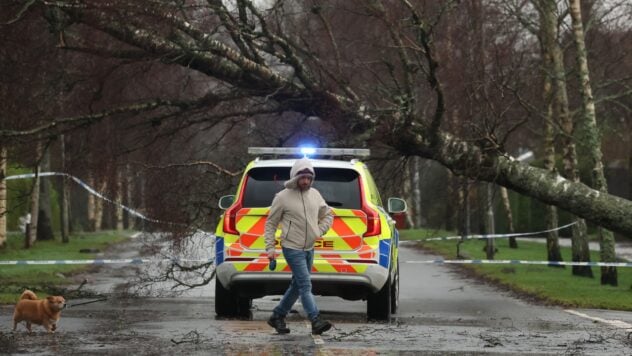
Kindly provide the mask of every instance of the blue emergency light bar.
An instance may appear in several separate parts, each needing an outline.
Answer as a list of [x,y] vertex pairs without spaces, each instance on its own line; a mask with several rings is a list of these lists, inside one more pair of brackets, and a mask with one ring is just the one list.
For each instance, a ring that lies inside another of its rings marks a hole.
[[302,147],[248,147],[248,154],[259,155],[292,155],[315,156],[343,156],[366,157],[370,156],[370,149],[346,148],[324,148]]

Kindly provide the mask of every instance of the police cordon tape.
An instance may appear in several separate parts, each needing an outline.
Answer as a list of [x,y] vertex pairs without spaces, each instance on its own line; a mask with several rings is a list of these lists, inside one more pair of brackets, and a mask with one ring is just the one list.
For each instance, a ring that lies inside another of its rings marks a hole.
[[12,180],[34,178],[38,176],[42,177],[59,176],[67,177],[71,179],[91,194],[107,202],[117,206],[125,210],[130,214],[137,217],[150,222],[172,225],[186,226],[184,224],[154,219],[147,217],[141,213],[118,202],[108,198],[78,178],[67,173],[59,172],[42,172],[38,174],[33,173],[16,175],[9,176],[5,177],[5,180]]
[[123,264],[130,264],[134,265],[150,263],[159,263],[163,262],[176,263],[210,263],[214,262],[214,259],[180,259],[176,258],[166,259],[154,259],[133,258],[129,259],[96,259],[74,260],[5,260],[7,261],[0,260],[0,265],[78,265],[82,264],[87,265]]
[[[178,258],[158,259],[150,259],[135,258],[131,259],[90,259],[82,260],[22,260],[4,261],[0,260],[0,265],[72,265],[87,264],[94,265],[117,264],[132,264],[155,263],[165,262],[178,263],[206,263],[213,262],[213,259],[182,259]],[[125,210],[130,214],[144,220],[155,223],[182,226],[188,226],[185,224],[160,220],[150,218],[137,211],[107,197],[100,193],[80,179],[67,173],[59,172],[41,172],[38,174],[32,173],[8,176],[3,179],[7,180],[30,179],[37,177],[44,177],[59,176],[68,177],[91,194],[107,202],[117,206]],[[207,234],[215,237],[212,233],[197,229],[195,233]]]
[[534,232],[515,233],[505,234],[482,234],[459,236],[454,236],[431,238],[419,240],[420,242],[431,241],[461,240],[482,239],[494,239],[498,238],[519,237],[523,237],[537,235],[560,230],[570,227],[578,223],[577,222],[573,222],[562,226],[551,229]]
[[[103,259],[69,260],[0,260],[0,265],[80,265],[132,264],[159,263],[163,262],[178,263],[213,263],[214,259],[181,259],[177,258],[163,259],[150,259],[135,258],[131,259]],[[574,266],[621,267],[632,267],[632,263],[628,262],[577,262],[510,260],[448,260],[438,259],[436,260],[412,261],[403,261],[403,263],[418,264],[500,264],[523,265],[541,265]],[[33,173],[8,176],[4,180],[10,180],[34,178],[39,175],[40,177],[55,176],[64,176],[70,178],[90,193],[110,203],[120,207],[129,213],[140,218],[151,222],[175,225],[184,225],[182,224],[149,218],[137,211],[106,197],[78,178],[67,173],[57,172],[42,172],[38,174]],[[535,232],[503,234],[473,235],[430,238],[421,240],[421,242],[426,241],[466,240],[477,239],[520,237],[536,235],[564,229],[578,223],[574,222],[563,226],[552,229]],[[198,232],[208,233],[199,229]]]
[[[0,260],[0,265],[75,265],[79,264],[90,265],[123,264],[130,264],[135,265],[151,263],[213,263],[215,259],[180,259],[176,258],[166,259],[153,259],[134,258],[130,259],[97,259],[75,260]],[[561,266],[584,266],[607,267],[632,267],[632,262],[574,262],[552,261],[507,260],[455,260],[433,259],[435,260],[405,261],[401,263],[412,264],[492,264],[517,265],[538,265]]]
[[586,266],[609,267],[632,267],[632,262],[574,262],[552,261],[541,261],[519,260],[448,260],[439,259],[435,260],[413,261],[402,261],[403,263],[414,264],[494,264],[527,265],[539,265],[562,266]]
[[[165,221],[149,218],[137,211],[122,204],[122,203],[109,199],[84,182],[80,179],[67,173],[59,172],[42,172],[38,174],[33,173],[9,176],[5,177],[5,180],[10,180],[34,178],[37,176],[43,177],[56,176],[63,176],[71,179],[90,193],[100,198],[125,210],[132,215],[136,216],[144,220],[152,222],[173,225],[186,225],[184,224]],[[423,241],[434,241],[461,240],[484,239],[498,238],[519,237],[538,235],[567,228],[577,223],[578,222],[573,222],[560,227],[541,231],[521,233],[499,234],[468,235],[462,236],[456,236],[442,237],[423,239]]]

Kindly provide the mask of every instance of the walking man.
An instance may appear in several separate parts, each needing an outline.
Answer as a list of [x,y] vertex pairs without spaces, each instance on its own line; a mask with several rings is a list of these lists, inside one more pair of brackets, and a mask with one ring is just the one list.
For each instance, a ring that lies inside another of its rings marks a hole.
[[296,161],[290,171],[290,180],[285,182],[285,189],[278,193],[273,200],[265,226],[265,234],[266,250],[270,260],[275,260],[275,233],[280,222],[281,225],[281,245],[283,254],[292,272],[291,283],[280,302],[274,309],[268,324],[281,334],[289,333],[290,331],[285,322],[285,318],[299,297],[312,326],[312,334],[320,335],[331,328],[332,324],[320,318],[319,312],[312,293],[312,285],[310,275],[314,257],[314,244],[316,239],[324,234],[330,227],[333,221],[333,213],[319,192],[311,186],[315,176],[315,172],[309,159],[303,158]]

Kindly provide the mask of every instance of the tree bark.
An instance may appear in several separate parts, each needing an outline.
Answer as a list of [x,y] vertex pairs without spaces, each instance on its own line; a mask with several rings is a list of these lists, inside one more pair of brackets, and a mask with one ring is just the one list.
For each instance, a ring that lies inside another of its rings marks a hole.
[[[126,201],[128,205],[133,208],[137,208],[136,207],[133,201],[134,191],[134,183],[131,172],[130,166],[126,164],[125,169],[125,183]],[[126,212],[126,225],[128,229],[133,230],[136,228],[135,217],[128,212]]]
[[[495,234],[495,220],[493,199],[494,193],[493,194],[494,185],[491,183],[486,183],[486,197],[485,201],[486,209],[486,218],[485,220],[486,234]],[[492,260],[494,259],[495,251],[495,238],[487,238],[486,241],[486,255],[487,259]]]
[[406,199],[406,203],[409,208],[406,215],[406,223],[411,229],[416,227],[415,221],[415,217],[417,213],[416,209],[414,193],[413,194],[414,189],[413,180],[414,173],[414,169],[413,165],[409,165],[405,171],[403,182],[403,188],[402,186],[404,196],[409,198]]
[[[581,11],[581,4],[579,0],[570,0],[569,3],[573,29],[573,37],[577,51],[576,58],[578,66],[578,74],[580,82],[580,89],[582,100],[583,115],[581,117],[580,124],[582,135],[582,141],[588,148],[592,169],[592,187],[601,192],[608,193],[607,184],[604,173],[601,148],[601,140],[597,124],[595,109],[595,105],[592,93],[586,48],[585,43]],[[612,232],[599,226],[598,231],[600,246],[600,256],[602,262],[616,262],[615,245],[614,236]],[[601,267],[601,284],[618,285],[617,271],[616,267]]]
[[[514,233],[515,231],[513,220],[513,216],[511,208],[511,203],[509,197],[508,190],[504,187],[500,186],[500,192],[502,203],[506,216],[508,224],[509,233]],[[518,246],[516,238],[512,236],[513,237],[509,237],[509,248],[518,248]]]
[[[70,226],[69,222],[70,218],[69,216],[70,184],[70,179],[66,176],[62,176],[61,186],[60,203],[60,230],[63,243],[68,243],[70,231],[69,226]],[[63,173],[68,173],[66,170],[66,156],[65,141],[65,137],[62,133],[60,136],[60,152],[61,168]]]
[[[102,229],[103,223],[103,219],[104,207],[103,200],[95,197],[94,202],[94,231],[99,233]],[[102,194],[105,192],[106,185],[106,181],[98,177],[95,180],[97,187],[96,191]]]
[[[40,181],[39,212],[37,229],[37,240],[44,241],[54,239],[54,233],[52,227],[51,188],[50,178],[47,177]],[[42,157],[40,165],[42,171],[46,172],[50,172],[50,150],[47,144],[42,153]]]
[[5,178],[7,170],[7,158],[8,156],[6,147],[0,145],[0,249],[6,248],[7,242],[7,187]]
[[451,135],[443,132],[439,133],[435,143],[431,146],[423,132],[415,134],[414,130],[408,130],[408,134],[400,131],[397,142],[390,142],[397,148],[409,152],[411,147],[415,147],[415,153],[423,157],[436,160],[457,174],[465,175],[474,165],[479,180],[497,183],[522,194],[531,196],[545,203],[552,204],[574,213],[581,217],[590,217],[593,222],[609,227],[616,227],[623,231],[632,231],[632,201],[600,192],[590,188],[584,184],[567,179],[555,173],[519,162],[512,158],[504,155],[490,156],[483,153],[480,148],[455,138]]
[[31,218],[25,239],[25,248],[29,248],[32,247],[36,240],[37,236],[37,228],[39,220],[39,213],[40,209],[39,205],[40,185],[40,181],[41,179],[39,175],[40,174],[39,157],[41,156],[41,152],[42,148],[40,143],[38,143],[36,149],[36,155],[37,163],[34,169],[35,177],[33,180],[33,184],[31,193],[30,210]]
[[469,183],[467,177],[461,177],[459,186],[458,195],[459,199],[458,212],[459,217],[458,220],[459,235],[463,238],[457,242],[457,249],[456,258],[467,258],[460,253],[460,244],[464,242],[467,235],[469,235],[471,231],[470,210]]
[[[543,0],[539,3],[546,28],[549,48],[547,50],[551,52],[554,101],[554,116],[558,117],[562,132],[561,138],[563,155],[563,171],[566,177],[573,182],[580,183],[577,158],[576,147],[574,140],[574,122],[570,112],[567,91],[563,52],[557,40],[558,25],[557,20],[557,7],[555,2]],[[577,219],[577,224],[572,227],[572,260],[578,262],[590,262],[590,257],[586,225],[582,219]],[[572,266],[573,275],[593,277],[592,269],[588,266]]]
[[[542,58],[543,86],[543,99],[546,106],[544,122],[544,168],[554,174],[557,172],[556,168],[555,145],[555,129],[553,124],[556,120],[554,107],[555,97],[553,90],[553,79],[551,74],[555,71],[552,49],[557,45],[557,23],[553,6],[554,4],[547,0],[539,0],[538,9],[540,12],[540,38]],[[562,261],[558,232],[556,229],[548,232],[546,237],[547,245],[547,261]],[[546,205],[545,218],[547,230],[551,230],[557,228],[559,223],[558,220],[557,208],[552,205]],[[550,266],[558,266],[564,268],[564,266],[554,265]]]
[[448,170],[446,174],[447,176],[446,183],[447,189],[445,206],[446,206],[445,212],[445,216],[444,220],[445,224],[444,227],[446,231],[451,231],[455,229],[455,204],[457,207],[456,211],[458,211],[460,205],[459,202],[459,189],[457,185],[459,180]]
[[413,157],[413,174],[412,183],[413,185],[415,214],[414,218],[415,226],[419,229],[422,225],[422,206],[421,181],[420,177],[421,171],[421,159],[418,157]]
[[[88,227],[88,231],[92,231],[92,232],[96,231],[96,197],[90,193],[88,193],[87,200],[87,211]],[[91,174],[87,180],[87,184],[94,189],[96,189],[95,180]]]
[[[123,195],[124,197],[123,190],[123,174],[121,169],[117,169],[116,178],[116,201],[121,204],[123,204]],[[123,208],[119,205],[115,206],[115,210],[116,230],[120,232],[124,230],[123,212]]]

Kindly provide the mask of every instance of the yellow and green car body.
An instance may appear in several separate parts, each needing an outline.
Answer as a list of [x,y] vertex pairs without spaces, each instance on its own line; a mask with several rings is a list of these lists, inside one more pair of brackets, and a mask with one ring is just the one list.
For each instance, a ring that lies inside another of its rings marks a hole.
[[[332,209],[334,216],[331,228],[316,241],[312,278],[314,295],[337,296],[347,300],[367,300],[367,314],[370,319],[385,320],[397,311],[399,290],[398,235],[394,222],[383,205],[376,185],[365,164],[355,159],[349,160],[313,159],[312,163],[316,172],[314,188],[318,189]],[[279,240],[281,231],[277,229],[277,267],[273,271],[269,269],[269,260],[265,250],[264,227],[272,199],[276,193],[284,188],[283,183],[289,179],[289,171],[296,159],[256,159],[248,164],[232,201],[232,205],[226,209],[217,226],[216,235],[216,294],[215,307],[217,316],[242,316],[248,314],[253,299],[269,295],[283,294],[291,279],[291,272],[283,256]]]

